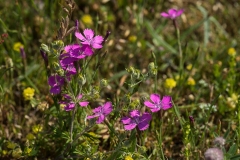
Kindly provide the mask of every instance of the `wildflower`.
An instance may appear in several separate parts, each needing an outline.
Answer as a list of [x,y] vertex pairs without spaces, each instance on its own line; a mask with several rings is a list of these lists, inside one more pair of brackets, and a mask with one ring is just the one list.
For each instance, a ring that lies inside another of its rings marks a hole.
[[98,36],[100,35],[94,37],[94,31],[90,29],[85,29],[83,33],[83,36],[81,33],[77,32],[75,32],[75,36],[80,40],[82,44],[88,45],[95,49],[99,49],[102,48],[102,43],[104,40],[102,36]]
[[18,42],[16,42],[15,44],[14,42],[13,49],[14,50],[18,52],[20,52],[20,48],[23,48],[24,47],[22,43]]
[[228,51],[228,55],[232,57],[235,57],[236,53],[236,50],[233,48],[229,48]]
[[50,92],[50,93],[55,94],[59,94],[61,91],[61,87],[64,83],[65,79],[64,81],[64,78],[58,75],[52,75],[54,76],[50,76],[48,79],[48,82],[51,87]]
[[8,151],[7,153],[7,150],[2,150],[2,155],[4,155],[2,156],[7,155]]
[[86,14],[81,17],[81,21],[86,25],[92,25],[93,24],[92,17],[88,14]]
[[42,125],[34,125],[32,128],[33,133],[37,134],[37,133],[41,132],[43,128]]
[[133,158],[132,157],[128,155],[128,156],[125,157],[124,160],[133,160]]
[[145,101],[144,104],[145,105],[150,108],[150,109],[152,112],[156,112],[160,110],[161,109],[166,110],[172,107],[171,98],[170,96],[164,96],[161,101],[160,95],[156,94],[152,94],[151,93],[150,98],[152,102],[148,101]]
[[164,86],[167,88],[171,89],[175,87],[176,87],[176,81],[172,78],[167,78],[165,81]]
[[190,123],[194,123],[194,121],[195,121],[193,116],[189,116]]
[[7,143],[7,148],[12,149],[16,148],[17,144],[13,142],[9,141]]
[[199,105],[199,109],[200,108],[204,110],[211,110],[215,112],[217,111],[217,106],[215,105],[213,105],[209,103],[200,103]]
[[149,126],[149,123],[151,119],[152,119],[151,114],[150,114],[146,112],[141,115],[143,116],[140,116],[140,112],[137,110],[132,110],[130,113],[130,117],[123,117],[121,120],[121,122],[125,125],[124,128],[126,130],[131,130],[135,128],[137,125],[138,127],[138,129],[142,131],[142,130],[146,130]]
[[26,137],[27,140],[31,140],[35,139],[35,137],[32,133],[28,133]]
[[187,81],[187,84],[191,86],[194,86],[196,84],[195,80],[191,77],[189,77]]
[[12,153],[12,157],[18,159],[21,157],[22,153],[22,152],[21,148],[17,148],[13,150]]
[[167,13],[166,12],[162,12],[161,15],[161,16],[166,18],[175,19],[183,13],[183,9],[178,10],[174,9],[169,9]]
[[23,90],[23,96],[26,101],[29,100],[33,99],[34,94],[35,90],[32,88],[29,87]]
[[221,149],[217,148],[211,148],[207,149],[207,150],[204,154],[205,159],[208,160],[223,160],[223,153]]
[[129,41],[133,43],[136,42],[137,38],[135,35],[131,35],[128,39]]
[[81,106],[84,107],[88,105],[90,103],[88,102],[80,102],[78,101],[82,98],[82,94],[79,94],[76,99],[77,99],[77,102],[74,102],[70,96],[66,94],[64,95],[63,95],[65,99],[64,101],[60,101],[60,104],[64,104],[65,105],[64,107],[65,111],[69,111],[75,108],[76,103],[77,103]]
[[94,115],[90,116],[87,116],[87,119],[91,119],[97,117],[99,117],[97,121],[96,122],[97,124],[102,123],[107,115],[111,113],[112,109],[112,105],[111,102],[107,102],[102,106],[100,106],[94,109],[93,108]]
[[214,145],[219,146],[221,147],[225,145],[226,140],[222,137],[216,137],[214,141]]
[[68,53],[69,53],[70,56],[77,59],[78,61],[78,59],[82,59],[86,57],[86,56],[90,56],[94,53],[93,52],[90,47],[89,45],[82,45],[82,47],[77,44],[72,44],[74,45],[68,45],[63,49]]
[[188,69],[186,70],[191,70],[192,68],[192,64],[188,64],[186,68]]
[[31,153],[33,149],[30,147],[26,147],[24,150],[24,154],[28,155],[28,157]]

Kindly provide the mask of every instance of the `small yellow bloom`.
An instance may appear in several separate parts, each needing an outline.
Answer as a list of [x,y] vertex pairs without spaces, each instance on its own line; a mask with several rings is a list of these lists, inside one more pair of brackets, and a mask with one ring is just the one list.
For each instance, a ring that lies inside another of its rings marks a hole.
[[24,89],[23,94],[23,96],[26,101],[29,100],[33,99],[34,94],[35,90],[33,88],[27,87],[29,88]]
[[187,84],[191,86],[194,86],[196,84],[195,80],[191,77],[189,77],[187,81]]
[[132,157],[128,155],[129,156],[126,156],[124,160],[133,160],[133,158]]
[[7,153],[7,150],[2,150],[2,155],[7,155],[8,151]]
[[129,36],[128,40],[133,43],[136,42],[137,38],[138,37],[134,35],[130,35],[132,36]]
[[17,144],[10,141],[8,141],[7,144],[7,148],[12,149],[14,149],[17,145]]
[[12,155],[13,157],[18,159],[19,158],[21,157],[22,153],[22,152],[21,148],[17,148],[12,151]]
[[228,51],[228,55],[232,57],[235,57],[236,53],[236,50],[233,48],[229,48]]
[[32,133],[30,133],[25,137],[29,140],[31,140],[35,139],[35,137]]
[[42,131],[43,128],[42,125],[34,125],[32,129],[32,131],[36,134]]
[[92,25],[93,24],[92,17],[88,14],[86,14],[81,17],[81,21],[86,25]]
[[32,153],[32,148],[28,147],[27,146],[24,150],[24,152],[26,155],[30,155],[31,151]]
[[175,80],[172,78],[167,78],[165,81],[164,86],[167,88],[171,89],[177,86],[175,85],[177,84]]
[[22,43],[18,42],[16,42],[15,44],[14,42],[13,49],[14,50],[18,52],[20,52],[20,48],[23,47],[24,47]]
[[188,64],[186,68],[188,69],[186,70],[191,70],[192,68],[192,64]]

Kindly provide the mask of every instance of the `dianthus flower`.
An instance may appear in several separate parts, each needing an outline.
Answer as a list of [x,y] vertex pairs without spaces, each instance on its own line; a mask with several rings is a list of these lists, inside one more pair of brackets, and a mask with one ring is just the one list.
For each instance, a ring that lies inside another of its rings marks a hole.
[[54,76],[50,76],[48,79],[48,82],[51,87],[50,92],[50,93],[55,94],[59,94],[61,91],[61,87],[64,83],[65,82],[64,78],[58,75],[52,75]]
[[161,15],[161,16],[166,18],[175,19],[182,14],[184,10],[182,9],[178,10],[174,9],[169,9],[167,13],[166,12],[162,12]]
[[87,116],[87,119],[91,119],[97,117],[98,117],[98,120],[96,122],[97,124],[102,123],[107,115],[111,113],[112,109],[112,105],[111,102],[107,102],[102,106],[100,106],[94,109],[93,110],[94,115],[90,116]]
[[86,101],[80,102],[78,101],[82,98],[82,94],[79,94],[77,97],[77,101],[79,102],[74,102],[70,96],[66,94],[62,95],[64,96],[64,101],[61,101],[58,103],[63,104],[65,105],[64,109],[66,110],[64,111],[69,111],[75,108],[76,103],[77,103],[82,107],[84,107],[88,105],[90,103]]
[[172,107],[171,98],[170,96],[163,96],[162,100],[161,101],[160,95],[156,94],[151,94],[150,97],[151,101],[145,101],[144,104],[145,105],[148,107],[149,107],[152,112],[156,112],[160,110],[161,109],[166,110]]
[[90,29],[85,29],[83,33],[83,36],[81,33],[77,32],[75,32],[75,36],[80,40],[82,44],[88,45],[95,49],[99,49],[102,48],[102,43],[104,40],[105,39],[101,36],[98,36],[100,35],[94,37],[94,31]]
[[151,119],[152,119],[151,114],[150,114],[146,112],[141,115],[143,116],[140,116],[140,112],[137,110],[132,110],[130,113],[130,117],[123,117],[121,120],[121,122],[125,125],[124,128],[126,130],[131,130],[135,128],[137,125],[138,127],[138,129],[142,131],[142,130],[146,130],[149,126],[149,123]]

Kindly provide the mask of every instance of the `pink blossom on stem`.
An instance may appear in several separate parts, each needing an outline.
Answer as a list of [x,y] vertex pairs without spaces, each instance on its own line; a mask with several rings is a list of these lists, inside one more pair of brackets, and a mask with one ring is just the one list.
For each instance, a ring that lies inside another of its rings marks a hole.
[[178,10],[174,9],[169,9],[168,12],[163,12],[162,11],[161,16],[166,18],[175,19],[181,15],[184,11],[183,9]]
[[145,101],[144,104],[145,105],[153,112],[156,112],[160,110],[161,109],[166,110],[172,107],[171,98],[170,96],[164,96],[161,101],[160,95],[156,94],[151,94],[150,97],[151,101]]

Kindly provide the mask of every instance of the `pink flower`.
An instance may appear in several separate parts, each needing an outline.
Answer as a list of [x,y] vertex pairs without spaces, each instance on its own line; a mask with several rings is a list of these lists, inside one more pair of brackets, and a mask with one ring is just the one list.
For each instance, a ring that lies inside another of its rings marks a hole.
[[147,113],[147,112],[142,114],[142,116],[140,116],[140,112],[137,110],[132,110],[130,113],[130,117],[123,117],[121,120],[121,122],[125,125],[124,128],[126,130],[131,130],[135,128],[137,125],[138,127],[138,129],[142,131],[142,130],[146,130],[149,126],[149,123],[151,119],[152,119],[151,114]]
[[107,115],[111,113],[112,109],[112,105],[111,102],[107,102],[102,106],[100,106],[94,109],[93,110],[94,115],[90,116],[87,116],[87,119],[91,119],[97,117],[98,117],[98,120],[96,122],[97,124],[102,123]]
[[63,95],[65,99],[64,101],[61,101],[58,103],[63,104],[65,105],[64,109],[66,110],[64,111],[69,111],[75,108],[76,103],[77,103],[82,107],[84,107],[88,105],[90,103],[86,101],[79,102],[79,101],[82,97],[82,96],[80,93],[77,97],[77,102],[74,102],[70,96],[66,94]]
[[95,49],[99,49],[102,48],[102,43],[104,40],[105,39],[101,36],[98,36],[100,35],[94,37],[94,31],[90,29],[85,29],[83,33],[83,36],[81,33],[77,32],[75,32],[75,36],[80,40],[82,44],[88,45]]
[[161,15],[161,16],[166,18],[175,19],[183,13],[185,11],[182,9],[178,10],[174,9],[169,9],[167,13],[166,12],[162,12]]
[[53,75],[49,77],[48,80],[49,85],[51,86],[50,93],[55,94],[59,94],[61,91],[61,86],[64,85],[65,80],[63,79],[65,78],[58,75]]
[[145,105],[150,108],[150,109],[152,112],[156,112],[160,110],[161,109],[166,110],[172,107],[171,98],[170,96],[164,96],[161,101],[160,96],[161,95],[155,94],[151,94],[150,97],[151,101],[145,101],[144,104]]

